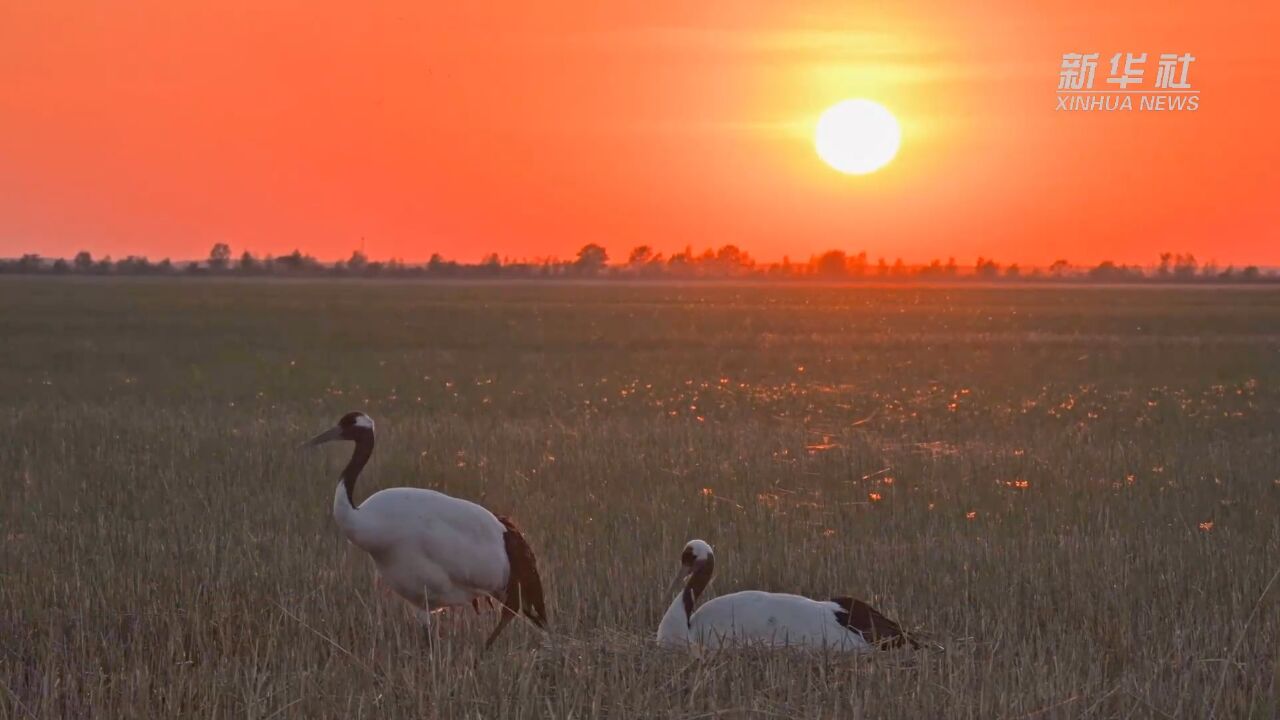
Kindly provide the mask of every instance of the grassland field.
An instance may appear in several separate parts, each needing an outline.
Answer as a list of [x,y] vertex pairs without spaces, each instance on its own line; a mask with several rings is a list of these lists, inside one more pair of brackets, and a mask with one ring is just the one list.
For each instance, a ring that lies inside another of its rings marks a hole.
[[[1253,289],[481,284],[0,278],[0,716],[7,718],[782,718],[1280,718],[1280,291]],[[515,516],[538,552],[554,631],[548,639],[514,624],[487,655],[480,648],[496,613],[445,612],[430,650],[403,603],[376,585],[370,561],[339,534],[329,513],[346,447],[303,452],[297,445],[353,409],[378,420],[378,448],[356,494],[401,484],[437,488]],[[942,653],[896,653],[862,658],[743,651],[698,659],[659,650],[651,643],[683,543],[700,536],[718,550],[712,595],[748,588],[861,597],[946,645]]]

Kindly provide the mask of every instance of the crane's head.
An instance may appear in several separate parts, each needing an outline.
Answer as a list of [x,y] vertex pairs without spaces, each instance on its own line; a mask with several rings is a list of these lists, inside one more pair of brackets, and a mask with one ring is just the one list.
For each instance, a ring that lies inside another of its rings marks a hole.
[[673,593],[688,580],[696,595],[701,593],[709,582],[714,568],[714,554],[710,545],[703,540],[695,539],[687,543],[681,554],[681,565],[670,586],[669,592]]
[[343,416],[335,426],[316,436],[306,443],[309,447],[339,440],[358,441],[365,438],[372,438],[374,431],[374,422],[369,416],[361,412],[350,412]]

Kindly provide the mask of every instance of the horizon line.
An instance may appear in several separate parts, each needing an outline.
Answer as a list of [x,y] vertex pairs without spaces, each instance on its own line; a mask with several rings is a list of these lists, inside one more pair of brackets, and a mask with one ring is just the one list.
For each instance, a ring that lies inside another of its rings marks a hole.
[[[994,257],[980,256],[976,259],[992,262],[1001,270],[1015,266],[1024,270],[1046,270],[1063,261],[1069,269],[1093,269],[1110,262],[1116,268],[1160,269],[1161,263],[1124,262],[1110,259],[1081,263],[1062,258],[1048,263],[1003,262]],[[882,260],[891,269],[900,261],[905,269],[928,268],[939,262],[943,268],[950,266],[961,269],[978,269],[977,261],[968,263],[955,262],[956,256],[936,257],[924,262],[909,262],[897,257],[891,263],[884,255],[873,259],[868,254],[864,266],[867,272],[877,271]],[[326,260],[296,248],[287,254],[254,254],[250,249],[230,254],[227,265],[238,265],[246,251],[255,261],[274,260],[291,257],[296,253],[323,266],[335,266],[339,263],[347,263],[349,258]],[[854,252],[832,249],[813,254],[804,259],[795,260],[787,256],[782,259],[769,261],[757,259],[744,252],[753,267],[805,266],[815,263],[829,252],[844,252],[847,260],[855,259],[865,251]],[[1175,258],[1179,255],[1192,258],[1198,270],[1211,266],[1221,269],[1254,267],[1261,271],[1280,271],[1280,264],[1265,264],[1258,262],[1222,262],[1212,257],[1202,260],[1193,253],[1169,253]],[[158,264],[167,261],[175,265],[210,265],[211,257],[191,258],[164,257],[153,259],[145,255],[129,254],[113,257],[109,254],[97,256],[90,255],[95,263],[107,260],[116,263],[132,258]],[[551,256],[538,258],[499,256],[500,266],[526,265],[575,264],[576,257]],[[36,256],[41,262],[74,261],[75,255],[67,257],[32,253],[0,257],[0,262],[17,262],[28,256]],[[412,261],[397,257],[376,258],[366,255],[365,261],[369,263],[398,263],[408,267],[429,264],[431,259]],[[472,261],[446,257],[439,253],[442,262],[465,266],[481,266],[495,252],[483,255]],[[667,266],[673,255],[655,253],[651,259],[643,264],[656,263]],[[608,268],[624,268],[633,265],[628,261],[611,259],[603,265]],[[699,253],[691,256],[692,264],[704,262]],[[1172,262],[1167,266],[1171,269],[1178,266]]]

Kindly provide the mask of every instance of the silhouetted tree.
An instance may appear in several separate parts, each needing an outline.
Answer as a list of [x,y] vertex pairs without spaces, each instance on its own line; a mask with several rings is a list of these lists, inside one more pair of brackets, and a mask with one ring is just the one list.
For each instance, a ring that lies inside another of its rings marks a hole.
[[212,270],[219,271],[227,269],[231,258],[231,248],[225,243],[216,243],[210,250],[208,262],[209,266]]
[[87,273],[93,269],[94,263],[91,253],[82,250],[74,257],[74,267],[76,272]]
[[641,245],[632,249],[628,258],[628,265],[638,268],[651,262],[654,258],[654,251],[649,245]]
[[276,259],[276,263],[287,271],[292,272],[300,272],[306,270],[313,270],[318,267],[318,263],[311,256],[305,255],[296,248],[291,254]]
[[944,268],[940,259],[933,259],[928,266],[922,267],[918,269],[916,274],[921,277],[941,277],[944,273]]
[[117,262],[115,268],[118,273],[134,275],[148,273],[151,268],[150,262],[144,256],[127,256]]
[[723,246],[716,251],[716,260],[721,263],[728,266],[743,266],[750,263],[750,256],[736,245],[728,244]]
[[259,263],[254,257],[249,250],[245,250],[242,254],[239,261],[239,270],[244,273],[252,273],[258,270]]
[[847,272],[847,256],[845,252],[840,250],[831,250],[824,253],[818,257],[814,264],[816,272],[821,276],[829,278],[844,277]]
[[668,273],[676,277],[686,277],[691,275],[693,271],[693,258],[691,248],[686,247],[684,251],[671,255],[667,261],[666,266]]
[[864,277],[868,264],[866,251],[861,251],[856,255],[849,257],[847,261],[847,271],[852,275],[856,277]]
[[599,274],[607,266],[608,256],[605,248],[595,243],[591,243],[581,248],[578,253],[574,264],[575,268],[580,274],[592,276]]
[[975,275],[981,279],[996,279],[999,275],[999,265],[993,260],[983,258],[979,257],[975,264]]
[[1113,261],[1102,261],[1098,266],[1091,269],[1088,274],[1093,279],[1107,281],[1114,280],[1118,274],[1118,269]]
[[1173,274],[1176,279],[1180,281],[1188,281],[1194,279],[1198,265],[1196,258],[1191,254],[1182,255],[1182,253],[1175,256],[1175,261]]
[[716,257],[714,252],[709,247],[693,260],[693,265],[695,270],[698,275],[716,275],[720,274],[716,270]]
[[714,269],[714,274],[725,276],[739,276],[750,270],[754,263],[750,256],[735,245],[730,244],[721,247],[715,254],[708,264]]

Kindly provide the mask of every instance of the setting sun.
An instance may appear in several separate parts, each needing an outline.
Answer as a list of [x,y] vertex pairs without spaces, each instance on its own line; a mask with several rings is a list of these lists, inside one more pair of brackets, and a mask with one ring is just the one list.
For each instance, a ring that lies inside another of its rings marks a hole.
[[891,161],[898,151],[901,139],[901,129],[894,115],[882,105],[867,99],[853,99],[840,102],[826,110],[819,119],[815,131],[815,145],[818,155],[831,167],[845,174],[864,174],[876,171]]

